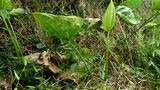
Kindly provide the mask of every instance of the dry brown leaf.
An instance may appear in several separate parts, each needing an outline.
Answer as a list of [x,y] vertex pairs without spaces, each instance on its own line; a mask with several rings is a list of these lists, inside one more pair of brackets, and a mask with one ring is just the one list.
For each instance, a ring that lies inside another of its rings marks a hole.
[[44,51],[43,53],[34,53],[24,57],[28,59],[24,59],[25,60],[29,59],[30,60],[35,62],[41,65],[43,65],[47,67],[54,73],[58,73],[62,70],[58,68],[55,64],[50,61],[50,56],[49,52]]
[[77,74],[78,73],[72,73],[68,71],[67,73],[67,71],[62,73],[61,73],[59,77],[60,82],[61,81],[65,81],[69,80],[72,81],[77,84],[79,83],[79,78]]
[[11,85],[6,81],[1,78],[3,77],[0,77],[0,89],[6,90],[10,90],[11,89]]
[[67,56],[59,54],[61,53],[56,52],[58,56],[58,59],[63,62],[66,61],[67,61],[68,57],[67,59]]

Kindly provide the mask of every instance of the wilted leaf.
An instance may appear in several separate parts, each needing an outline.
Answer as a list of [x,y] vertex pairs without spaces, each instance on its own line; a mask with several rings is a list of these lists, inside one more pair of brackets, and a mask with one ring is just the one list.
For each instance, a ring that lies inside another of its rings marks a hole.
[[114,4],[112,0],[111,0],[109,5],[105,12],[105,13],[102,19],[102,23],[103,27],[106,31],[110,31],[114,26],[116,21],[116,13]]
[[80,29],[83,23],[83,19],[79,17],[75,16],[65,16],[55,15],[47,13],[43,13],[38,12],[34,13],[34,15],[37,21],[40,25],[44,31],[45,31],[51,35],[56,37],[56,38],[64,40],[68,40],[70,39],[77,34],[77,33]]
[[125,1],[120,5],[128,7],[132,9],[138,8],[141,4],[142,2],[142,0],[127,0]]
[[141,22],[141,17],[133,13],[131,9],[125,6],[118,6],[116,10],[116,13],[125,21],[131,24],[137,24]]
[[0,10],[8,10],[9,8],[9,11],[12,7],[12,4],[11,0],[0,0]]
[[160,0],[151,0],[152,2],[151,8],[154,10],[160,10]]
[[[54,73],[59,73],[61,71],[55,64],[50,61],[50,56],[48,52],[44,51],[43,53],[34,53],[24,57],[26,61],[28,59],[37,63],[43,65],[47,67]],[[26,60],[26,58],[27,58],[27,59]]]
[[0,90],[2,89],[3,90],[10,90],[11,88],[11,86],[6,80],[2,79],[1,75],[0,77]]
[[59,80],[64,82],[67,81],[72,81],[77,84],[79,83],[80,78],[78,74],[70,71],[71,70],[67,70],[67,71],[60,74],[58,78],[59,78]]
[[[71,69],[69,69],[66,71],[60,74],[59,79],[63,81],[69,80],[74,82],[74,83],[78,84],[80,79],[83,79],[87,74],[88,76],[88,70],[87,72],[86,67],[84,63],[85,62],[80,61],[82,62],[72,64],[70,68]],[[87,65],[90,67],[87,67],[91,70],[93,68],[91,68],[93,64],[88,63]]]
[[24,14],[24,12],[25,14],[24,9],[20,8],[15,8],[17,9],[13,9],[8,13],[12,16],[19,16]]

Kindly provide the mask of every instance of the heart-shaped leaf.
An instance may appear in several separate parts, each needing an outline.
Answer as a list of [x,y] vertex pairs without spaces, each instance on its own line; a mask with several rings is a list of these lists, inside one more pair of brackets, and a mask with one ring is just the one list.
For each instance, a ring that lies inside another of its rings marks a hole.
[[64,40],[68,40],[75,36],[80,29],[83,23],[83,19],[79,17],[75,16],[65,16],[55,15],[47,13],[44,13],[36,12],[35,11],[34,16],[44,31],[45,31],[51,35],[56,37],[56,38]]
[[133,13],[131,9],[125,6],[118,6],[116,10],[116,13],[125,21],[131,24],[137,24],[141,22],[141,17]]
[[152,4],[151,8],[154,10],[160,10],[160,0],[152,0]]
[[103,27],[106,31],[110,31],[114,26],[116,21],[116,12],[114,4],[112,0],[111,0],[109,5],[105,12],[105,13],[102,19],[102,23]]
[[0,10],[4,10],[4,9],[8,10],[6,9],[11,9],[12,8],[12,4],[11,0],[0,0]]

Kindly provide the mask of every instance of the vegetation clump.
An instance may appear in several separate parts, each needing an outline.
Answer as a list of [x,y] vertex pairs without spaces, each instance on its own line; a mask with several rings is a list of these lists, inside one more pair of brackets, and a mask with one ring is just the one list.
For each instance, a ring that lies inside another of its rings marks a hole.
[[8,90],[10,89],[19,90],[23,89],[34,90],[38,89],[43,90],[85,90],[119,90],[123,89],[132,90],[160,90],[160,65],[159,61],[160,57],[160,44],[159,35],[160,31],[159,10],[160,1],[158,0],[133,0],[61,0],[0,0],[0,74],[0,89]]

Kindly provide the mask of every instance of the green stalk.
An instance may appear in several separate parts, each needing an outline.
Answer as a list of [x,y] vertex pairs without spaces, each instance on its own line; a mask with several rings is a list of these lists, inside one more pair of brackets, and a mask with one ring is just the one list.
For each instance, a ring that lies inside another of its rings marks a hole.
[[109,74],[109,69],[108,71],[109,67],[109,49],[110,39],[109,41],[110,37],[109,36],[110,32],[108,32],[107,35],[107,37],[105,37],[106,51],[106,58],[103,70],[104,76],[104,80],[108,78]]
[[[11,40],[16,50],[16,53],[19,59],[20,59],[20,55],[21,57],[22,55],[19,44],[16,37],[15,33],[11,24],[8,18],[6,22],[6,18],[5,20],[4,15],[1,13],[2,18],[4,22],[6,29],[8,32],[11,38]],[[8,20],[9,24],[8,26],[7,22]],[[9,27],[10,25],[11,29],[10,31]]]
[[88,71],[91,76],[91,72],[88,67],[86,63],[86,62],[83,57],[80,53],[72,43],[70,40],[69,43],[73,49],[77,52],[80,57],[80,58],[84,63],[84,64]]
[[14,39],[17,49],[17,50],[21,57],[22,55],[23,57],[21,49],[19,44],[15,33],[12,25],[9,19],[7,19],[9,23],[11,30],[12,33],[14,38],[13,41]]

